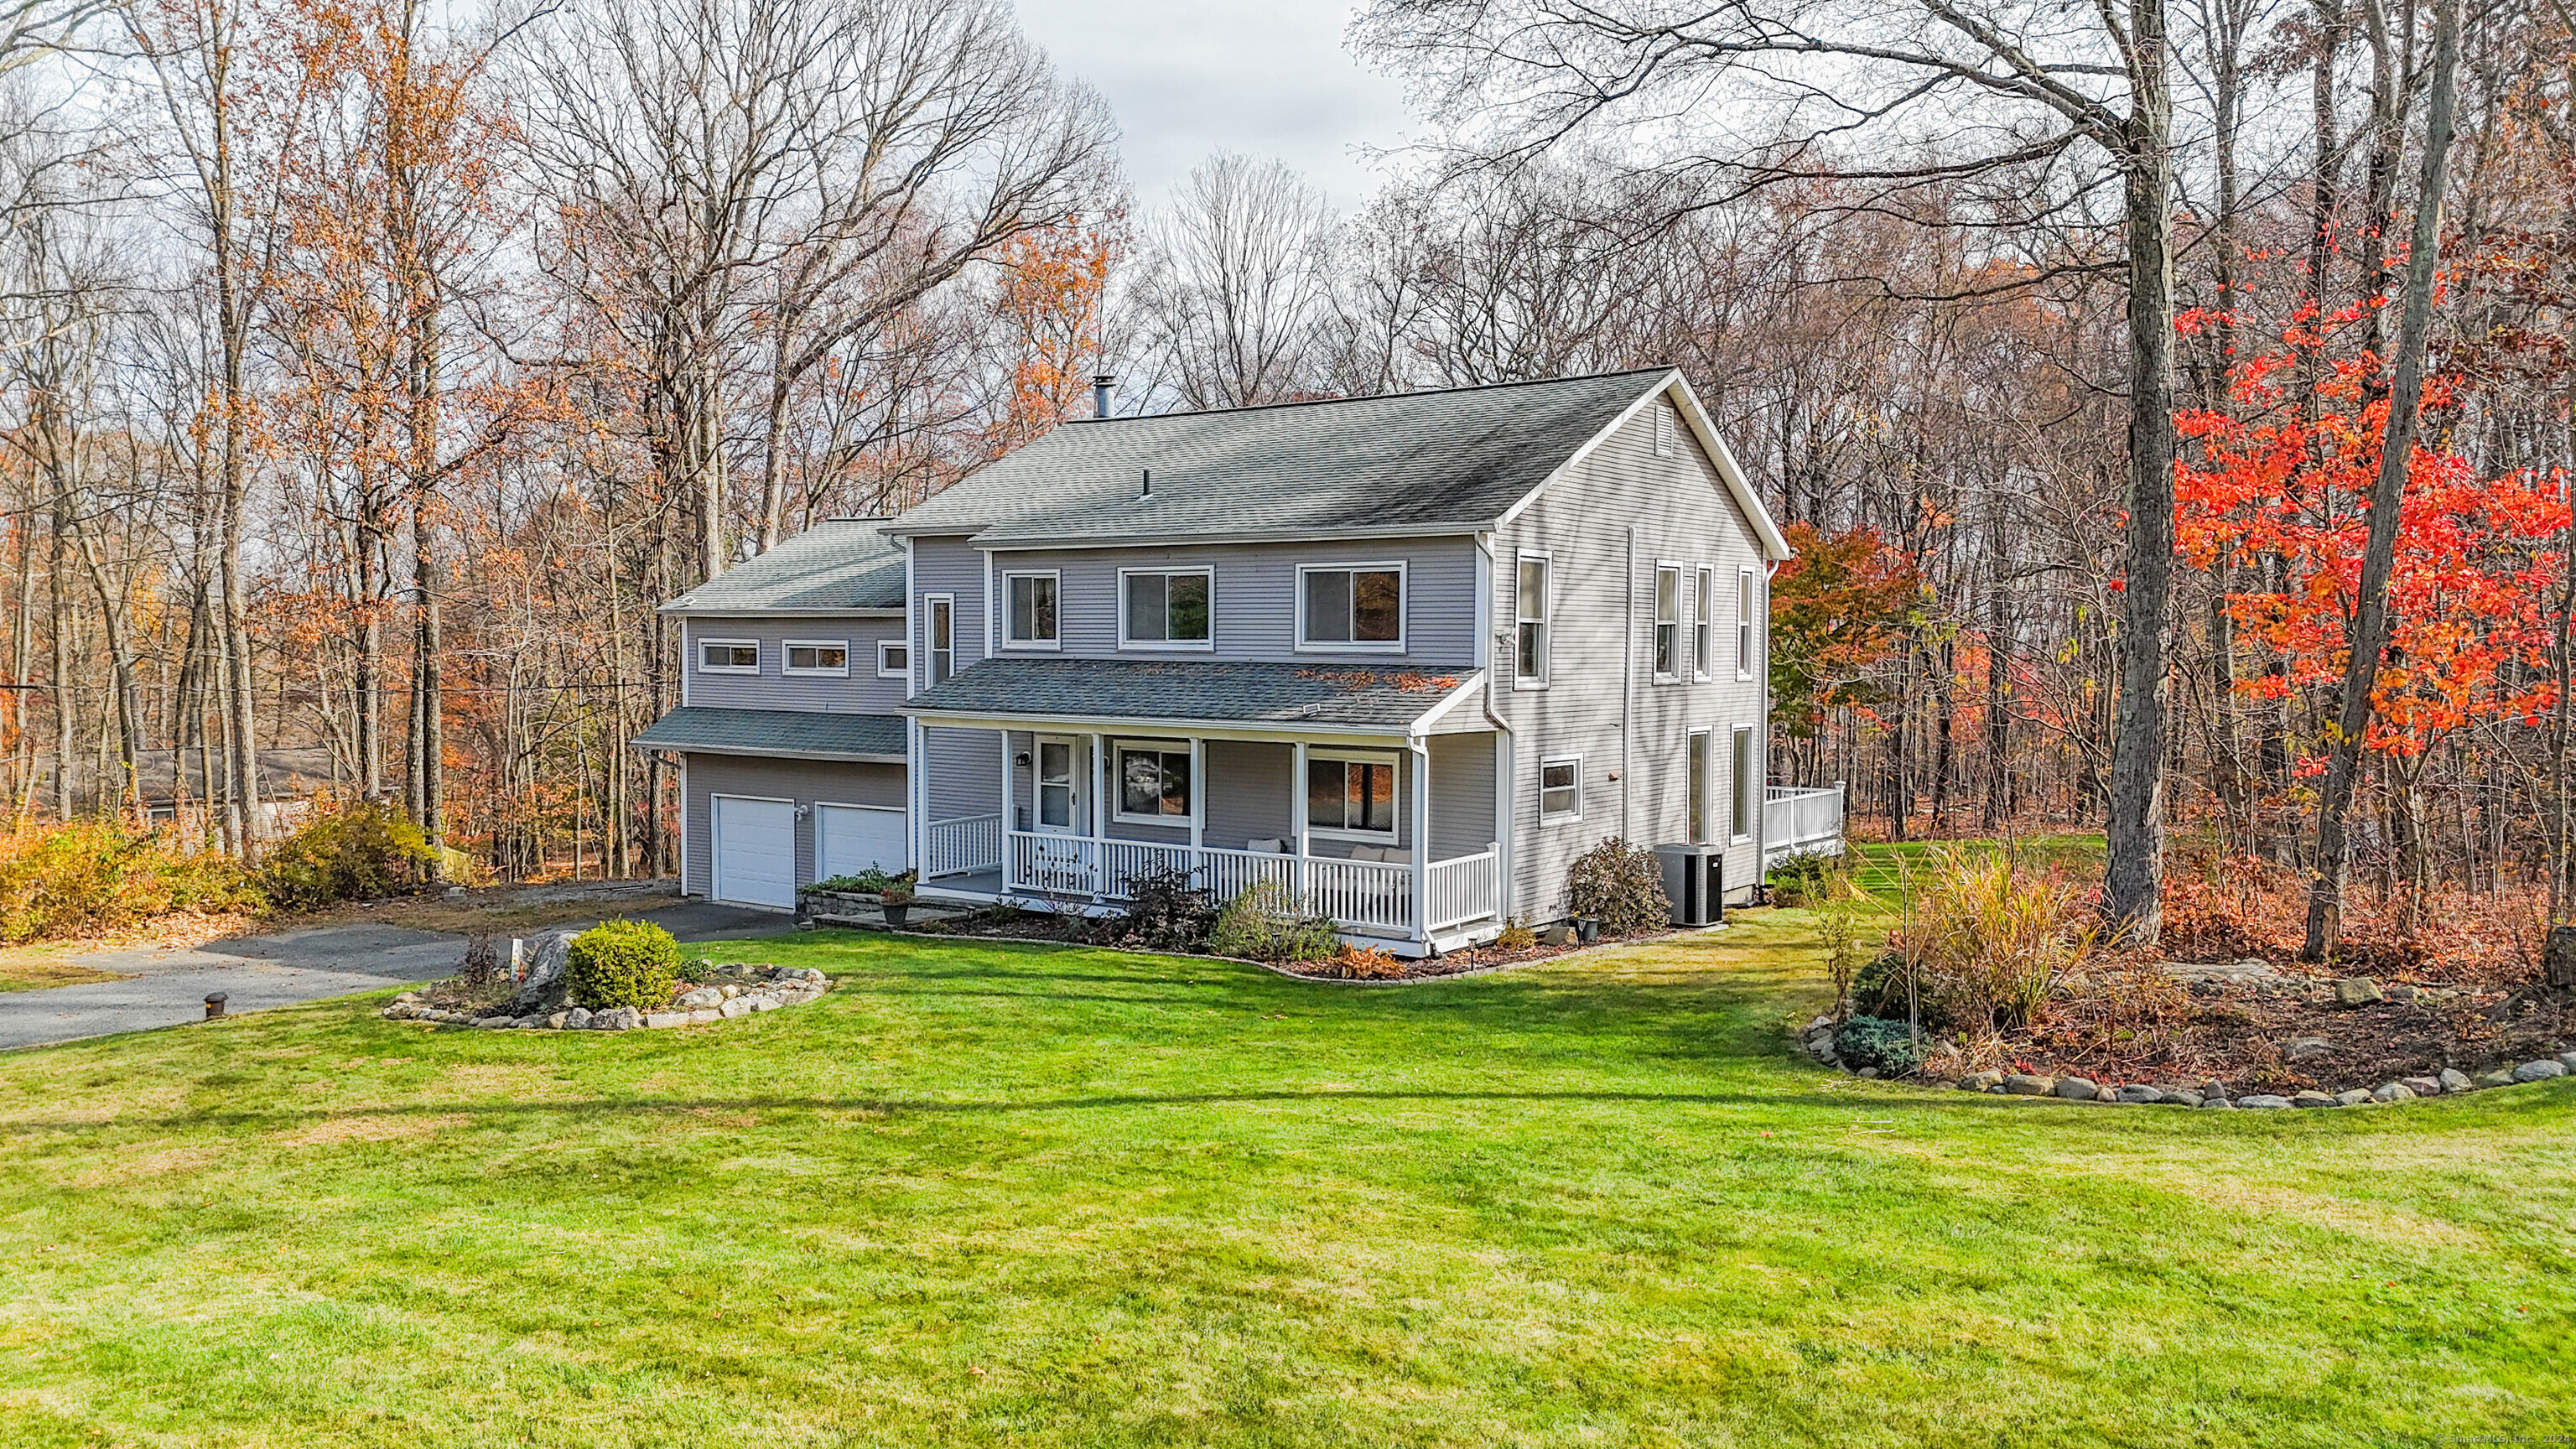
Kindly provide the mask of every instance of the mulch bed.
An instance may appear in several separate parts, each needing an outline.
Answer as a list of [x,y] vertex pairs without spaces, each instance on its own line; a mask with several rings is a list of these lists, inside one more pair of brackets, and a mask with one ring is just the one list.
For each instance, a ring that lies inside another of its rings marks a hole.
[[[1491,945],[1418,960],[1397,958],[1397,974],[1355,977],[1347,967],[1331,962],[1252,963],[1284,975],[1307,980],[1365,980],[1390,984],[1469,975],[1537,964],[1604,945],[1633,944],[1659,939],[1661,933],[1584,944],[1536,945],[1511,951]],[[1080,945],[1113,949],[1156,950],[1140,942],[1112,942],[1069,938],[1058,916],[1045,912],[992,913],[988,911],[905,928],[919,934]],[[1236,960],[1197,952],[1181,952],[1221,960]]]

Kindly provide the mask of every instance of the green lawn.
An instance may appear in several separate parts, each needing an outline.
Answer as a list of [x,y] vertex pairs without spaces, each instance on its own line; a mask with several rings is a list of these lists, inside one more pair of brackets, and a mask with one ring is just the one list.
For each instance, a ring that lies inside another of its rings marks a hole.
[[1573,965],[1406,989],[1300,985],[1236,966],[1092,952],[811,936],[738,956],[824,966],[842,983],[823,1003],[720,1028],[621,1034],[428,1032],[345,1001],[0,1058],[0,1443],[30,1445],[2070,1445],[2416,1445],[2475,1435],[2576,1435],[2576,1080],[2394,1108],[2241,1115],[2011,1101],[1833,1078],[1791,1057],[1782,1028],[1818,1004],[1805,916],[1788,912],[1717,935],[1591,956]]

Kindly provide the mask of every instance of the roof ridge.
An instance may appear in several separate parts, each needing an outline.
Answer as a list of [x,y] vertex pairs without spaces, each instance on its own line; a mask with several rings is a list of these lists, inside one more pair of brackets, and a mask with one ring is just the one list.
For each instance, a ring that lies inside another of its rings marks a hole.
[[1061,425],[1129,422],[1343,404],[1360,402],[1415,398],[1524,387],[1556,385],[1676,371],[1675,365],[1665,365],[1545,378],[1538,378],[1340,397],[1295,399],[1223,408],[1202,408],[1173,410],[1157,413],[1066,418]]

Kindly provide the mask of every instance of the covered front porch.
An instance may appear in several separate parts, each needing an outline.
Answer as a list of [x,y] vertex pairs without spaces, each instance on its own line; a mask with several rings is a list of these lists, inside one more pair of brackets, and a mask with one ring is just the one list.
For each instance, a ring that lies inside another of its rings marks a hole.
[[1179,871],[1221,904],[1261,881],[1274,882],[1306,910],[1331,919],[1346,937],[1414,955],[1461,947],[1499,932],[1505,908],[1495,733],[1484,731],[1395,737],[1328,734],[1269,739],[1243,731],[926,723],[921,890],[924,897],[1005,900],[1044,911],[1117,909],[1133,880]]

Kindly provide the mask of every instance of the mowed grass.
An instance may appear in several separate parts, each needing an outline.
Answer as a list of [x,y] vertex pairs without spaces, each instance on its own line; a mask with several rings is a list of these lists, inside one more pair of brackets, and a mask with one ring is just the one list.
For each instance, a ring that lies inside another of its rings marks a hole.
[[1603,952],[1555,967],[1402,989],[1301,985],[1239,966],[1088,951],[817,935],[718,954],[822,966],[840,981],[824,1002],[721,1028],[618,1034],[436,1032],[380,1020],[362,999],[0,1058],[0,1441],[12,1445],[2262,1445],[2366,1445],[2576,1432],[2576,1081],[2382,1109],[2232,1115],[2002,1100],[1831,1077],[1793,1058],[1784,1029],[1819,1005],[1808,916],[1783,911],[1716,934]]

